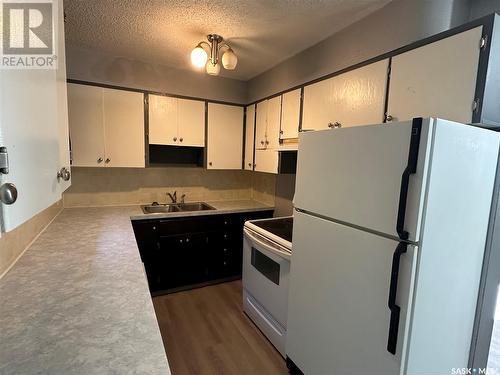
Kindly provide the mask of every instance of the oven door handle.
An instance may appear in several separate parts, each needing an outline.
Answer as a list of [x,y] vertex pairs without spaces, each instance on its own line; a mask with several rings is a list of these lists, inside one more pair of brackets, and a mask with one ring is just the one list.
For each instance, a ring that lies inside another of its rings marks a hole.
[[278,244],[275,244],[271,245],[263,241],[256,236],[246,228],[244,228],[244,232],[245,236],[249,238],[252,241],[256,243],[272,254],[278,255],[284,258],[289,259],[291,258],[291,253],[287,250],[283,250],[282,246]]

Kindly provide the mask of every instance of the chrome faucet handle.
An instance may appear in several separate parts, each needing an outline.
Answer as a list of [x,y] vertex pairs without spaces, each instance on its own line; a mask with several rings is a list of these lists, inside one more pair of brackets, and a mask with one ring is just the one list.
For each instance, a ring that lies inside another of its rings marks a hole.
[[186,194],[182,194],[181,197],[180,201],[181,203],[185,203],[185,200]]

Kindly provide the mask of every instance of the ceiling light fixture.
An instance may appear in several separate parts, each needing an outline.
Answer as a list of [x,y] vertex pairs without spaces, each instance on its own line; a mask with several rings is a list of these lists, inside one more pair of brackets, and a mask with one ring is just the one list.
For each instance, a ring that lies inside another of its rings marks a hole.
[[[229,45],[224,40],[220,35],[214,34],[209,34],[207,37],[208,43],[203,41],[198,44],[191,52],[191,60],[193,65],[199,68],[205,66],[206,72],[211,75],[217,76],[220,72],[219,57],[219,53],[222,48],[226,48],[226,50],[222,56],[222,66],[227,70],[235,70],[238,60],[236,55]],[[210,54],[210,58],[207,52],[204,47],[208,48]]]

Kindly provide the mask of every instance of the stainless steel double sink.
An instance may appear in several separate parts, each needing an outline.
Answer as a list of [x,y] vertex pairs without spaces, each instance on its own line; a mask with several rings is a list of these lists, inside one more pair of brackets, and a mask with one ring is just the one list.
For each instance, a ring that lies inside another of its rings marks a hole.
[[197,211],[215,210],[215,208],[204,202],[195,202],[191,203],[181,203],[163,204],[159,204],[145,205],[141,206],[142,210],[145,214],[160,213],[190,212]]

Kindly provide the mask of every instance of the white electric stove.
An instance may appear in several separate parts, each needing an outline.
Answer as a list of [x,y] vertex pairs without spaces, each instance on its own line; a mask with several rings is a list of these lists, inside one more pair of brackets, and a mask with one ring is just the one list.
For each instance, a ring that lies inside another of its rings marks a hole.
[[247,221],[244,226],[243,267],[243,308],[245,312],[283,356],[285,356],[286,328],[287,322],[288,294],[290,263],[292,244],[293,217],[276,218]]

